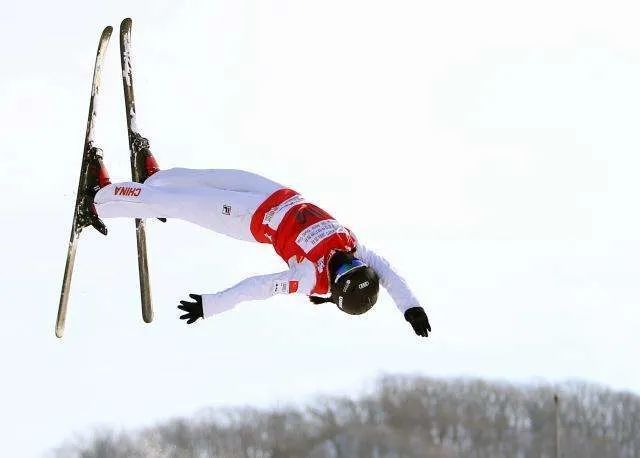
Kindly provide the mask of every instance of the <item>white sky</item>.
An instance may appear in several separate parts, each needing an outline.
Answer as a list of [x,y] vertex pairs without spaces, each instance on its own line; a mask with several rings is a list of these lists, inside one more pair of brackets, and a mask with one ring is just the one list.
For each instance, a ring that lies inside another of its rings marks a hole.
[[[101,424],[134,428],[212,405],[268,405],[304,400],[317,393],[356,392],[376,374],[401,372],[440,376],[465,375],[521,381],[581,378],[640,393],[640,372],[637,367],[640,318],[640,215],[639,211],[640,39],[637,2],[521,1],[218,1],[3,2],[0,23],[0,177],[2,325],[0,336],[0,451],[3,456],[36,456],[74,434]],[[126,15],[134,19],[135,82],[140,122],[162,166],[245,168],[292,186],[324,207],[395,264],[427,307],[435,333],[427,340],[419,340],[385,294],[368,315],[351,319],[330,307],[314,307],[301,298],[282,298],[244,305],[227,314],[189,328],[177,319],[176,303],[189,292],[216,292],[250,275],[280,270],[284,265],[267,246],[245,244],[181,222],[150,223],[148,233],[156,321],[145,326],[140,319],[133,221],[111,219],[106,240],[90,229],[83,233],[77,258],[65,338],[57,341],[53,333],[80,162],[94,52],[102,26],[117,27],[107,57],[97,134],[114,180],[130,177],[119,67],[117,25]]]

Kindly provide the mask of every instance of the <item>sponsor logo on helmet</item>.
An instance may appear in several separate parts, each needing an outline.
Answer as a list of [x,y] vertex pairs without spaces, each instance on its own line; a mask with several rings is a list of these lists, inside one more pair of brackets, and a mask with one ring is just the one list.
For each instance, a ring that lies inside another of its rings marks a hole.
[[351,283],[351,280],[347,280],[344,287],[343,288],[343,292],[346,292],[348,290]]
[[369,286],[370,282],[369,281],[365,281],[365,282],[359,284],[358,287],[361,290]]
[[338,305],[341,309],[342,308],[343,302],[343,296],[339,296],[338,299]]
[[130,196],[137,197],[141,194],[142,189],[138,187],[117,187],[116,185],[114,193],[115,195],[126,196]]

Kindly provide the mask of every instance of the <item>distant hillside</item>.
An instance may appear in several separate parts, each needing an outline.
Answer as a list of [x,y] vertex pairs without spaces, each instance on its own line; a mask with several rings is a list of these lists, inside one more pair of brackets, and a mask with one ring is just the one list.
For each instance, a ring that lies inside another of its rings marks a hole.
[[560,395],[560,438],[561,456],[581,458],[640,458],[640,397],[629,393],[617,392],[595,385],[576,383],[553,386],[524,386],[473,380],[448,380],[417,377],[388,376],[378,380],[373,391],[356,399],[337,397],[319,399],[303,408],[285,408],[273,410],[246,408],[207,411],[191,418],[174,419],[144,430],[118,433],[101,431],[90,438],[66,443],[50,454],[54,457],[108,458],[121,457],[168,457],[278,458],[291,457],[332,458],[488,457],[555,457],[555,421],[554,392]]

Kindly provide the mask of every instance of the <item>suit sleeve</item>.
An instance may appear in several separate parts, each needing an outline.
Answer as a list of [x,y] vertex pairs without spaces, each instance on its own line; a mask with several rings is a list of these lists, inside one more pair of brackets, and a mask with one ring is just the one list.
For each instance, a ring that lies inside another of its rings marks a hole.
[[203,314],[205,318],[233,309],[236,305],[242,302],[256,300],[263,300],[279,294],[290,294],[297,293],[308,294],[307,287],[308,280],[303,276],[299,269],[291,269],[282,272],[266,275],[255,276],[246,279],[237,284],[232,287],[214,294],[206,294],[202,295],[203,307]]
[[355,256],[363,261],[373,269],[378,274],[381,284],[388,292],[394,301],[397,307],[403,314],[407,309],[420,306],[419,302],[407,284],[404,278],[400,276],[387,260],[362,245],[358,245]]

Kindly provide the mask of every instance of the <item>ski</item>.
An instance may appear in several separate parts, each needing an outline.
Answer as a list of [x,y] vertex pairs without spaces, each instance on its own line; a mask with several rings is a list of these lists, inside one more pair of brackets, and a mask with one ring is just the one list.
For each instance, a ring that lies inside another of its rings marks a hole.
[[99,154],[100,149],[95,146],[94,132],[97,110],[97,97],[99,93],[103,66],[105,55],[113,28],[109,26],[103,30],[100,38],[95,60],[86,132],[77,194],[70,238],[56,322],[55,333],[58,338],[62,338],[64,332],[72,275],[79,237],[83,228],[91,225],[90,219],[86,213],[86,208],[83,207],[82,202],[87,183],[89,164],[92,155]]
[[[149,142],[140,135],[136,121],[136,113],[132,73],[131,50],[131,39],[132,21],[129,17],[122,21],[120,28],[120,48],[123,86],[129,145],[132,176],[133,181],[142,183],[146,177],[143,168],[144,159],[141,155],[141,148],[149,148]],[[153,319],[153,314],[147,256],[145,221],[137,218],[135,222],[137,243],[142,315],[144,321],[149,324]]]

